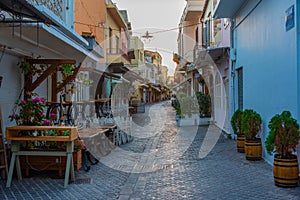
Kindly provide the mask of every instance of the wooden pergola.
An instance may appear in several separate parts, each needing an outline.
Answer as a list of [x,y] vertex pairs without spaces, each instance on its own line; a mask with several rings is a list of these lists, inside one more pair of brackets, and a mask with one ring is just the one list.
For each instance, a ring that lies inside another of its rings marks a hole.
[[58,85],[58,73],[61,72],[61,66],[65,64],[69,64],[73,65],[77,64],[75,60],[57,59],[28,59],[25,61],[29,63],[31,67],[34,65],[39,64],[48,66],[40,73],[39,73],[38,77],[34,80],[34,73],[29,73],[25,75],[24,84],[24,99],[28,99],[32,96],[33,92],[42,82],[48,78],[48,76],[51,76],[52,83],[51,88],[51,101],[55,102],[56,100],[57,102],[57,95],[70,81],[74,81],[79,71],[81,64],[74,69],[72,74],[67,76],[63,79],[61,84]]

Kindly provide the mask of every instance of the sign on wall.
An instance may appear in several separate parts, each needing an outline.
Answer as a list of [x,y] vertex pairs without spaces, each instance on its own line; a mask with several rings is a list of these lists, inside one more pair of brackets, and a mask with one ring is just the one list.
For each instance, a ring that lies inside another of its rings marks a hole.
[[294,9],[294,5],[293,5],[287,9],[286,12],[286,24],[285,22],[286,31],[288,31],[292,29],[295,25],[295,16]]

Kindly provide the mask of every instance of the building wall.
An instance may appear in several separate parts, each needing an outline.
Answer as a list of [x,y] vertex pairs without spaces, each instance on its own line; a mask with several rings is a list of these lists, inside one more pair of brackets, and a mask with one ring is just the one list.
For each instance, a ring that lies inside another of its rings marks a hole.
[[[22,80],[24,80],[21,71],[17,65],[20,60],[18,57],[10,55],[11,54],[4,53],[3,57],[0,63],[0,76],[3,76],[2,85],[0,89],[0,104],[2,113],[3,125],[3,132],[7,126],[11,126],[16,124],[14,122],[10,122],[8,116],[11,115],[16,101],[18,98],[22,89],[23,84]],[[21,96],[21,99],[23,99],[23,96]]]
[[[295,118],[300,118],[297,115],[298,106],[297,79],[297,45],[296,40],[297,34],[296,27],[289,31],[285,31],[285,23],[286,11],[291,5],[295,4],[295,0],[276,1],[276,4],[271,0],[264,0],[251,12],[258,1],[248,1],[248,3],[238,14],[236,19],[239,26],[235,28],[234,37],[236,52],[236,60],[235,69],[243,66],[243,100],[243,105],[244,109],[250,108],[255,110],[262,115],[263,123],[262,134],[263,144],[268,134],[268,130],[267,125],[272,116],[285,110],[289,110]],[[237,76],[235,76],[234,83],[235,90],[233,91],[235,98],[234,100],[235,104],[233,109],[237,109],[237,86],[236,84]],[[272,162],[273,158],[267,154],[264,147],[263,154],[267,161]]]
[[196,43],[196,33],[197,25],[193,25],[198,23],[198,20],[194,20],[196,21],[184,21],[182,24],[182,26],[184,26],[182,34],[180,37],[182,38],[181,42],[182,48],[182,53],[179,55],[183,58],[190,62],[193,62],[193,53],[194,47]]
[[78,32],[81,36],[83,32],[91,32],[93,36],[95,36],[96,41],[100,44],[104,41],[104,29],[106,21],[106,7],[105,0],[91,0],[89,1],[75,0],[74,15],[75,21],[74,23],[76,32]]
[[167,84],[168,72],[168,67],[166,66],[162,66],[162,71],[161,69],[162,73],[161,72],[162,76],[162,84],[165,85]]
[[144,63],[144,45],[140,38],[137,36],[132,36],[130,40],[130,47],[132,51],[133,49],[135,57],[134,59],[131,59],[131,65],[133,65],[137,66]]

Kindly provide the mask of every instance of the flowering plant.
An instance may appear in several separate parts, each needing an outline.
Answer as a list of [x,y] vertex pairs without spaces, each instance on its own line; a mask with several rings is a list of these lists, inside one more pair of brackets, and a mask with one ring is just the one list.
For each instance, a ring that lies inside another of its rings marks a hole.
[[36,126],[43,125],[51,125],[51,121],[47,119],[44,110],[46,106],[46,100],[43,98],[37,97],[30,98],[26,100],[19,100],[15,103],[19,108],[19,114],[16,114],[15,112],[11,115],[9,117],[11,121],[15,120],[16,124],[19,125],[33,125],[31,126],[38,125]]

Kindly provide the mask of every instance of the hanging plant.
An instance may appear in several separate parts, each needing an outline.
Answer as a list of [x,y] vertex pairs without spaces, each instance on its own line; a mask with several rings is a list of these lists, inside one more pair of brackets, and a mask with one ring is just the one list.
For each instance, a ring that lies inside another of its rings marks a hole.
[[70,64],[63,64],[62,66],[61,64],[61,69],[64,76],[68,76],[72,75],[75,68],[74,65]]
[[31,68],[30,63],[23,61],[22,61],[18,63],[18,65],[22,71],[22,74],[23,72],[25,76],[26,75],[30,73],[32,69]]
[[34,75],[37,74],[41,74],[44,70],[47,67],[44,65],[39,65],[41,64],[35,65],[30,65],[30,63],[25,61],[22,61],[18,63],[18,65],[22,71],[23,74],[26,75],[30,74]]

